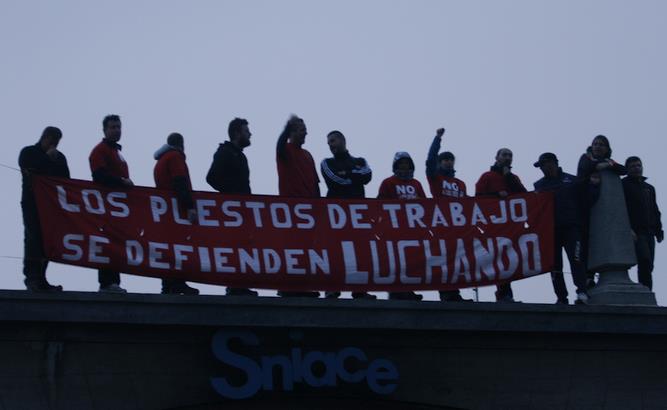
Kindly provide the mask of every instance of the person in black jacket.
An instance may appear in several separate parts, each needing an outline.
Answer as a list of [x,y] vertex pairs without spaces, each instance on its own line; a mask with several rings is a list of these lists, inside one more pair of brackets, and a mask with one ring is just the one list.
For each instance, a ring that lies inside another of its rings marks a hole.
[[[229,141],[220,144],[213,158],[213,161],[207,174],[206,180],[211,187],[220,192],[226,194],[251,194],[251,190],[249,180],[249,169],[247,159],[242,150],[250,145],[251,132],[249,130],[247,119],[235,118],[229,123],[228,130]],[[232,296],[257,296],[258,292],[244,288],[235,288],[227,287],[226,294]]]
[[643,167],[641,158],[633,156],[626,159],[625,166],[628,171],[628,176],[622,180],[624,190],[626,205],[631,225],[637,258],[638,281],[652,290],[652,275],[655,252],[655,239],[659,243],[663,241],[664,235],[661,220],[661,214],[657,204],[655,188],[646,182],[647,178],[643,176]]
[[251,144],[250,141],[251,134],[248,127],[248,121],[240,118],[234,118],[230,123],[228,129],[229,141],[220,144],[213,158],[213,161],[207,174],[206,180],[213,189],[222,193],[233,194],[251,194],[251,190],[249,180],[249,169],[247,159],[242,150]]
[[28,290],[39,292],[49,292],[62,291],[62,286],[49,284],[45,275],[48,262],[43,252],[41,228],[31,181],[32,175],[42,175],[69,178],[70,174],[66,158],[57,148],[62,136],[61,129],[50,126],[45,128],[39,140],[36,144],[24,147],[20,153],[18,161],[22,174],[22,194],[21,203],[24,225],[24,248],[23,271],[25,278],[24,282]]
[[619,175],[624,175],[628,172],[625,167],[611,159],[612,150],[608,138],[603,135],[597,135],[592,142],[590,147],[587,150],[580,158],[577,170],[577,178],[587,180],[592,176],[594,177],[591,183],[595,184],[595,175],[600,171],[608,169]]
[[555,221],[554,228],[554,252],[555,259],[554,268],[551,273],[552,282],[557,298],[557,304],[568,304],[568,294],[563,275],[563,264],[562,251],[565,250],[569,261],[573,279],[576,287],[577,298],[575,303],[584,304],[588,302],[588,296],[586,290],[586,271],[584,257],[581,253],[582,249],[582,220],[580,208],[580,184],[574,175],[563,172],[559,166],[557,156],[552,153],[543,153],[533,165],[543,171],[544,177],[534,183],[535,192],[554,192]]
[[365,193],[364,186],[370,182],[372,177],[372,172],[364,158],[351,156],[346,147],[346,140],[344,135],[339,131],[331,131],[327,136],[327,142],[334,157],[324,159],[321,163],[321,172],[328,188],[327,198],[365,198]]
[[[328,188],[327,198],[365,198],[365,193],[364,186],[369,183],[372,177],[372,172],[365,159],[360,157],[354,157],[350,155],[346,147],[346,140],[344,135],[339,131],[331,131],[327,136],[327,142],[334,157],[324,159],[321,163],[321,172]],[[363,292],[353,292],[352,297],[356,299],[376,299],[376,296]],[[336,298],[340,296],[340,292],[325,292],[325,298]]]

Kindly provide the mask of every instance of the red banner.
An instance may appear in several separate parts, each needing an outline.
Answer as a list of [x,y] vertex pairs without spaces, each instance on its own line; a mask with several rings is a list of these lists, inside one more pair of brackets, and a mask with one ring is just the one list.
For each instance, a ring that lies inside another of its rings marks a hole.
[[432,199],[401,201],[367,199],[359,200],[303,199],[271,196],[247,196],[202,192],[193,193],[199,218],[193,225],[189,222],[172,192],[143,187],[114,190],[87,181],[34,177],[33,181],[43,233],[45,253],[52,261],[94,268],[108,268],[131,274],[163,278],[180,278],[190,281],[239,287],[292,290],[338,290],[371,291],[442,290],[485,285],[532,276],[551,270],[553,263],[553,200],[550,194],[527,193],[503,199],[491,198]]

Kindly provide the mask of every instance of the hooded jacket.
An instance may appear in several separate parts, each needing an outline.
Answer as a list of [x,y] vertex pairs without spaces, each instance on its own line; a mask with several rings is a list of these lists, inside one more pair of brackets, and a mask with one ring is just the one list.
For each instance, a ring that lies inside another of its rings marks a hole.
[[458,198],[467,196],[467,189],[465,183],[461,180],[455,177],[455,169],[448,172],[438,168],[438,154],[441,144],[441,137],[435,136],[427,155],[426,166],[426,174],[432,196],[435,198],[444,197],[451,197]]
[[378,199],[402,199],[407,200],[421,198],[425,198],[426,196],[420,182],[411,175],[407,177],[402,177],[397,174],[397,166],[399,161],[405,158],[409,160],[411,172],[414,173],[415,166],[413,161],[407,152],[397,152],[394,157],[392,168],[394,175],[384,180],[379,187]]
[[191,193],[192,187],[188,168],[186,162],[186,157],[182,150],[176,147],[165,144],[154,153],[154,157],[157,161],[154,170],[154,177],[156,188],[166,190],[171,190],[175,191],[179,202],[179,205],[185,209],[190,209],[194,208],[194,204]]
[[222,193],[235,194],[251,194],[251,190],[249,180],[249,169],[247,159],[242,150],[229,141],[219,145],[219,146],[213,158],[213,161],[207,174],[206,180],[212,188]]

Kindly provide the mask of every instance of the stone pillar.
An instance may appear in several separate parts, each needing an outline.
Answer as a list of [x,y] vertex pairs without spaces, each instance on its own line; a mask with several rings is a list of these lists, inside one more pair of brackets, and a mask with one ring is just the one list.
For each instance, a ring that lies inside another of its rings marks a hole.
[[629,280],[628,269],[637,264],[631,229],[625,203],[623,188],[620,178],[613,171],[605,170],[600,173],[601,181],[599,198],[591,210],[590,220],[588,258],[588,269],[600,273],[600,278],[597,285],[589,291],[590,304],[601,305],[657,305],[655,296],[647,287]]

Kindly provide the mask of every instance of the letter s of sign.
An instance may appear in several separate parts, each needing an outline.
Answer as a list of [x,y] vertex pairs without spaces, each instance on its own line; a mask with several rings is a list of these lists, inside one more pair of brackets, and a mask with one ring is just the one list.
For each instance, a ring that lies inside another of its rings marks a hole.
[[226,364],[230,365],[239,369],[246,373],[246,383],[238,387],[231,386],[225,377],[211,378],[211,383],[216,392],[224,397],[235,399],[243,399],[248,398],[256,394],[261,389],[261,370],[258,364],[251,359],[233,352],[229,349],[228,344],[231,339],[238,339],[249,345],[255,346],[259,344],[259,340],[256,335],[246,331],[227,331],[219,330],[214,336],[212,340],[212,350],[217,359]]

